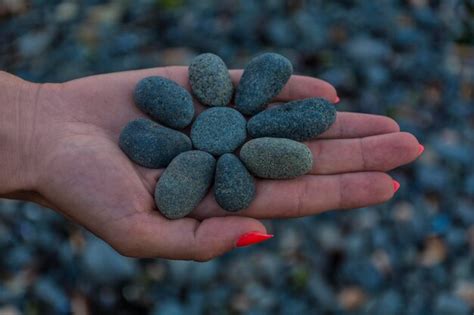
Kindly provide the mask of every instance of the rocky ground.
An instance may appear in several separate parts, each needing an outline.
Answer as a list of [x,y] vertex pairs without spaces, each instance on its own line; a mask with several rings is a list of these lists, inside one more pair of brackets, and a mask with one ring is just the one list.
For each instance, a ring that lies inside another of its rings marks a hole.
[[471,314],[474,310],[474,110],[473,96],[474,76],[474,4],[471,0],[337,1],[236,1],[145,0],[108,2],[97,0],[77,1],[0,0],[0,68],[33,81],[61,81],[97,73],[164,65],[187,64],[200,52],[215,52],[232,67],[241,67],[254,55],[264,51],[280,52],[291,60],[297,72],[324,78],[335,85],[342,100],[340,109],[389,115],[399,122],[403,130],[413,132],[427,148],[419,161],[392,173],[402,186],[394,199],[384,205],[299,219],[266,222],[277,237],[261,245],[239,250],[207,263],[155,260],[133,260],[121,257],[105,244],[53,212],[28,203],[0,201],[0,314],[68,314],[71,309],[78,314],[150,314],[154,315],[203,314],[343,314],[424,315]]

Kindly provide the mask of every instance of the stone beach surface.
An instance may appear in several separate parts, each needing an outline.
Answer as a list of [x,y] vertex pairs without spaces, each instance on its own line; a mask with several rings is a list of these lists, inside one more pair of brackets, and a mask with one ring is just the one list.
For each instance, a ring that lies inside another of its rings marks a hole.
[[194,58],[189,66],[189,81],[194,95],[199,101],[202,104],[210,106],[227,106],[231,101],[233,94],[233,86],[227,67],[220,57],[214,54],[209,53],[205,53]]
[[175,82],[159,76],[154,76],[145,78],[138,82],[134,94],[134,99],[137,106],[145,113],[155,120],[166,126],[177,129],[182,129],[190,124],[194,115],[194,107],[192,98],[189,92]]
[[283,56],[275,53],[264,53],[252,59],[245,68],[236,90],[235,101],[235,108],[245,115],[253,115],[263,110],[268,103],[276,96],[277,96],[289,79],[293,72],[293,68],[291,62]]
[[123,152],[134,162],[144,167],[156,169],[166,167],[174,157],[183,152],[191,150],[192,146],[190,138],[183,133],[160,125],[148,119],[143,118],[139,118],[128,123],[122,130],[119,139],[119,145]]
[[173,159],[158,180],[155,191],[155,199],[158,210],[166,217],[170,219],[176,219],[184,217],[194,210],[194,209],[204,197],[208,191],[213,180],[216,161],[213,156],[206,152],[195,150],[182,153]]
[[293,140],[282,138],[273,138],[265,137],[251,140],[245,143],[240,150],[240,157],[250,172],[257,177],[269,179],[285,179],[294,178],[306,174],[311,170],[313,162],[312,154],[308,147],[304,144]]
[[237,156],[230,153],[226,153],[219,158],[216,165],[216,169],[214,185],[214,193],[216,201],[223,209],[228,211],[233,212],[247,208],[254,198],[256,193],[255,180]]
[[221,155],[225,153],[232,152],[238,148],[245,141],[247,136],[246,125],[247,123],[245,119],[239,112],[234,109],[226,107],[215,107],[206,110],[197,117],[191,128],[191,139],[195,148],[208,152],[214,155]]
[[309,99],[297,100],[273,107],[265,110],[252,117],[248,122],[247,128],[249,136],[254,138],[265,137],[287,138],[299,141],[305,141],[314,138],[328,129],[334,122],[336,118],[336,111],[335,106],[326,100],[321,98],[311,98]]

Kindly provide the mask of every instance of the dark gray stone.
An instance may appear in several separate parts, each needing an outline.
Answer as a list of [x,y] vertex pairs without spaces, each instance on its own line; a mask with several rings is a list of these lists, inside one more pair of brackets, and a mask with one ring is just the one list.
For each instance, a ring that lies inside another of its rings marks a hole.
[[273,53],[266,53],[253,58],[246,67],[238,85],[236,91],[235,103],[236,109],[245,115],[253,115],[263,110],[268,103],[281,91],[293,73],[293,68],[290,61],[281,55]]
[[238,157],[230,153],[226,153],[217,160],[214,188],[214,193],[217,203],[225,210],[233,212],[247,208],[255,197],[256,188],[254,179],[239,159]]
[[191,131],[191,139],[194,147],[200,150],[208,152],[215,155],[221,155],[225,153],[232,152],[238,148],[246,139],[247,135],[246,130],[246,120],[239,112],[231,108],[225,107],[214,107],[203,112],[198,116],[193,124]]
[[138,82],[134,94],[135,103],[143,112],[149,115],[155,120],[169,127],[177,129],[182,129],[190,124],[194,115],[194,107],[192,98],[189,92],[175,82],[160,76],[147,77]]
[[164,127],[150,120],[143,118],[139,118],[128,123],[123,129],[119,138],[119,145],[122,150],[131,160],[140,165],[149,168],[159,168],[166,167],[174,157],[181,153],[192,149],[191,140],[184,134],[178,131]]
[[189,67],[189,81],[194,95],[202,104],[210,106],[225,106],[230,103],[233,93],[233,85],[227,68],[223,60],[215,54],[207,53],[198,56],[193,59]]
[[212,182],[216,162],[213,156],[206,152],[194,150],[182,153],[173,159],[161,176],[156,186],[155,193],[155,198],[156,204],[160,212],[166,217],[170,219],[175,219],[183,217],[190,213],[196,207],[206,194]]
[[308,147],[304,144],[293,140],[282,138],[273,138],[265,137],[251,140],[243,145],[240,152],[240,157],[251,173],[261,178],[278,179],[282,179],[293,178],[307,173],[311,170],[313,162],[312,154]]
[[92,282],[96,284],[113,285],[125,280],[132,278],[137,271],[137,262],[131,258],[123,257],[107,244],[99,239],[91,236],[87,243],[82,255],[82,264],[85,274]]
[[265,137],[270,137],[287,138],[299,141],[304,141],[314,138],[328,129],[334,122],[336,118],[336,111],[335,106],[324,99],[320,98],[309,98],[311,99],[297,100],[275,107],[267,109],[251,118],[248,122],[247,129],[250,136],[254,138]]

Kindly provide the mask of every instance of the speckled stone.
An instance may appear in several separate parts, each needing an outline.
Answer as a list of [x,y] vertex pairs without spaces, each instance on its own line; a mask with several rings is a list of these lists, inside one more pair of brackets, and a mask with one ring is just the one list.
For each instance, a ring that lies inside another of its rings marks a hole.
[[182,129],[190,124],[194,115],[194,107],[192,98],[189,92],[175,82],[163,77],[155,76],[145,78],[138,82],[134,94],[135,103],[141,110],[155,120],[169,127],[177,129]]
[[208,152],[214,155],[221,155],[225,153],[232,152],[240,146],[246,139],[246,120],[239,112],[231,108],[225,107],[214,107],[202,112],[196,119],[191,128],[191,139],[195,148]]
[[281,91],[293,73],[293,68],[290,61],[281,55],[273,53],[265,53],[252,59],[246,67],[238,85],[236,90],[235,105],[236,109],[245,115],[253,115],[263,110],[268,103]]
[[253,177],[242,163],[238,157],[230,153],[226,153],[219,158],[217,162],[214,186],[214,193],[217,203],[225,210],[232,212],[238,211],[247,208],[255,197],[256,188],[255,187],[255,182]]
[[164,127],[148,119],[143,118],[139,118],[128,123],[122,130],[119,139],[119,145],[122,150],[131,160],[140,165],[149,168],[159,168],[166,167],[174,157],[181,153],[192,149],[191,141],[188,136],[178,131]]
[[250,136],[254,138],[265,137],[287,138],[299,141],[304,141],[314,138],[328,129],[334,122],[336,118],[336,111],[335,106],[324,99],[320,98],[309,98],[311,99],[297,100],[275,107],[267,109],[251,118],[248,122],[247,129]]
[[311,170],[313,162],[312,154],[308,147],[304,144],[293,140],[282,138],[273,138],[265,137],[251,140],[244,144],[240,151],[240,157],[250,172],[256,176],[263,178],[274,179],[284,179],[293,178],[307,173]]
[[225,106],[230,103],[233,93],[233,85],[227,68],[223,60],[215,54],[207,53],[198,56],[193,59],[189,67],[189,81],[194,95],[202,104],[210,106]]
[[158,209],[164,216],[170,219],[177,219],[188,215],[199,203],[205,196],[211,184],[213,179],[216,161],[213,156],[208,153],[201,151],[194,150],[182,153],[173,159],[161,176],[157,183],[155,191],[155,201]]

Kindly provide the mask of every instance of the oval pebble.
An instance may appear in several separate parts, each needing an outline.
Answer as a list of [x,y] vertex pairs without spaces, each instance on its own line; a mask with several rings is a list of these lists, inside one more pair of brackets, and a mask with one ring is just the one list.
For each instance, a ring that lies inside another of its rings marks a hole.
[[174,157],[181,153],[192,149],[191,141],[188,136],[178,131],[162,126],[151,120],[143,118],[139,118],[128,123],[122,130],[119,139],[119,146],[122,150],[131,160],[140,165],[149,168],[159,168],[166,167]]
[[134,96],[135,102],[138,108],[155,120],[169,127],[177,129],[182,129],[190,124],[194,115],[194,107],[192,97],[189,92],[175,82],[160,76],[147,77],[139,81],[135,89]]
[[214,155],[221,155],[225,153],[231,152],[238,148],[246,139],[246,120],[239,112],[231,108],[225,107],[215,107],[206,110],[197,117],[191,128],[191,139],[194,147],[200,150],[208,152]]
[[227,68],[223,60],[215,54],[207,53],[198,56],[193,59],[189,67],[189,81],[194,95],[202,104],[210,106],[225,106],[230,103],[233,93],[233,85]]
[[287,138],[299,141],[305,141],[316,137],[328,129],[334,122],[336,118],[336,111],[335,106],[324,99],[320,98],[309,98],[311,99],[297,100],[275,107],[267,109],[251,118],[248,122],[247,129],[250,136],[254,138],[265,137]]
[[244,71],[236,90],[235,105],[236,109],[245,115],[253,115],[263,110],[268,103],[281,91],[293,73],[293,68],[291,62],[283,56],[273,53],[265,53],[254,58],[249,62]]
[[157,183],[155,191],[155,201],[158,209],[164,216],[170,219],[175,219],[183,217],[189,214],[199,203],[205,196],[212,182],[216,162],[213,156],[208,153],[201,151],[194,150],[182,153],[173,159],[161,176]]
[[308,147],[304,144],[293,140],[282,138],[273,138],[265,137],[251,140],[244,144],[240,151],[240,157],[250,172],[256,176],[263,178],[274,179],[284,179],[293,178],[307,173],[311,170],[313,162],[312,154]]
[[233,212],[247,208],[255,197],[256,188],[255,187],[255,182],[253,177],[242,163],[238,157],[230,153],[226,153],[219,158],[217,162],[214,186],[214,193],[217,203],[225,210]]

